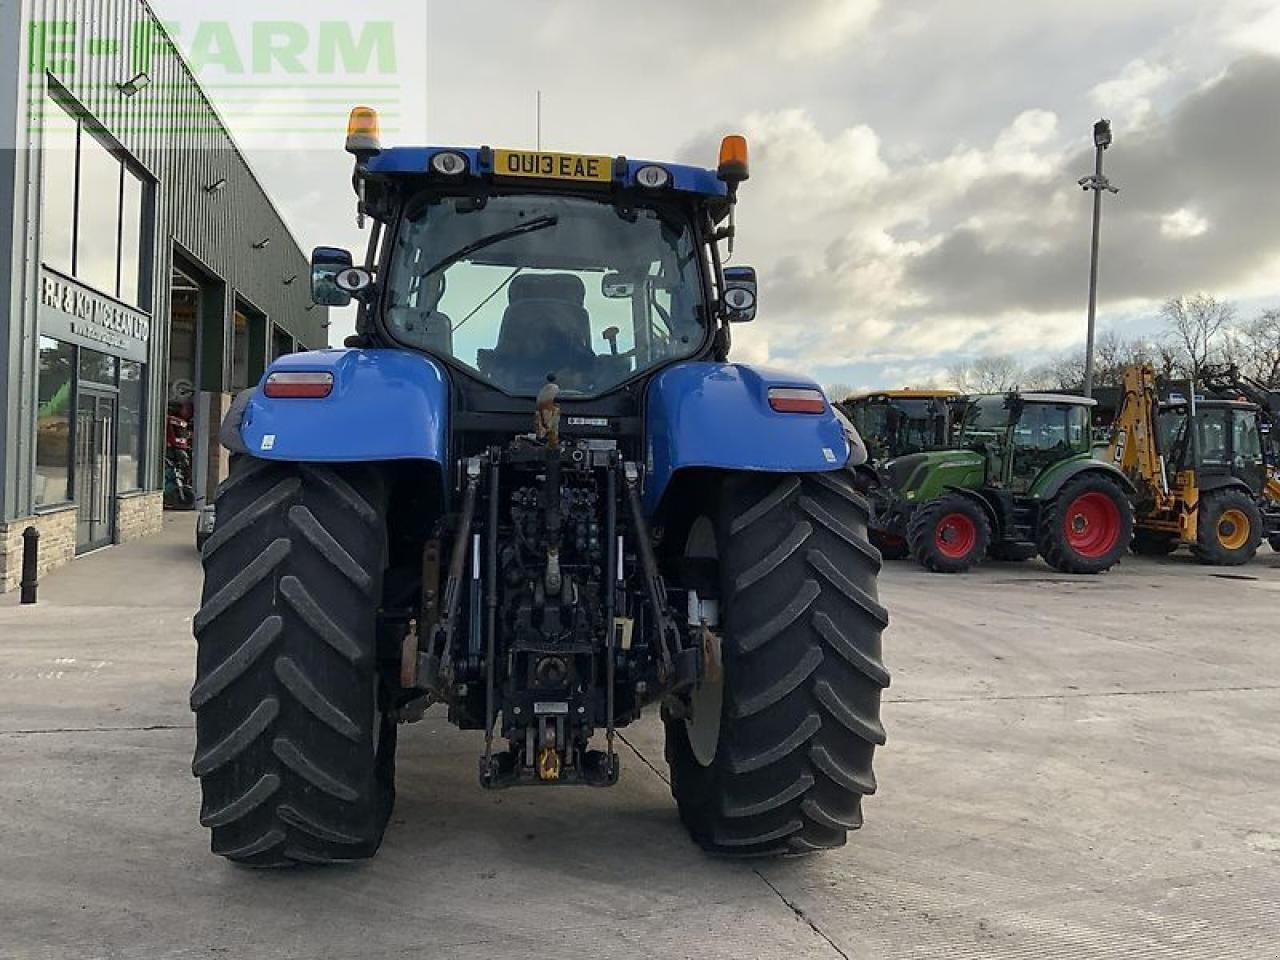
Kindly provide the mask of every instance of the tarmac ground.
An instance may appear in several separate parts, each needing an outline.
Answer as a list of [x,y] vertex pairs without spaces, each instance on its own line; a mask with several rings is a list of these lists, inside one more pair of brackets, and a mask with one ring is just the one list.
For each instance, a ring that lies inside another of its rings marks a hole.
[[883,708],[890,743],[876,755],[880,792],[865,803],[866,826],[842,850],[798,860],[754,862],[710,859],[688,841],[670,799],[657,717],[625,731],[622,781],[613,789],[481,791],[476,781],[480,736],[454,730],[436,713],[400,733],[397,807],[381,853],[365,865],[280,872],[241,870],[210,854],[190,766],[194,736],[187,700],[195,661],[191,622],[201,579],[188,516],[171,516],[160,536],[93,554],[46,578],[36,607],[19,607],[15,593],[0,597],[0,953],[5,958],[544,958],[781,958],[1276,958],[1280,950],[1280,557],[1265,548],[1250,567],[1214,571],[1181,554],[1161,561],[1132,557],[1107,576],[1060,576],[1040,563],[990,564],[965,577],[933,576],[907,563],[887,564],[880,592],[894,619],[884,641],[893,680]]

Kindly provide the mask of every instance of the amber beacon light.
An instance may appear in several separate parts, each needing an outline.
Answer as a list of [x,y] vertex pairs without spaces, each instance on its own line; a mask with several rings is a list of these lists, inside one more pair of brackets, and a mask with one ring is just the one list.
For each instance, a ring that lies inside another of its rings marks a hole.
[[723,138],[720,150],[717,172],[719,179],[728,183],[736,184],[749,179],[748,147],[746,139],[740,135],[729,135]]
[[358,106],[351,111],[347,132],[346,151],[358,157],[368,157],[381,152],[380,131],[380,122],[378,114],[372,107]]

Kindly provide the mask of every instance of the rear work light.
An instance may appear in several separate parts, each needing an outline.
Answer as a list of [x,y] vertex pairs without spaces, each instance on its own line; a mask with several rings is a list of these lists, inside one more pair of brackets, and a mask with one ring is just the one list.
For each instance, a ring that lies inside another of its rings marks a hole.
[[268,376],[264,389],[265,396],[273,398],[325,398],[331,393],[333,385],[333,377],[331,373],[319,372],[274,372]]
[[769,388],[768,397],[770,406],[774,411],[782,413],[818,414],[826,413],[827,405],[825,397],[820,390],[800,388],[775,388]]

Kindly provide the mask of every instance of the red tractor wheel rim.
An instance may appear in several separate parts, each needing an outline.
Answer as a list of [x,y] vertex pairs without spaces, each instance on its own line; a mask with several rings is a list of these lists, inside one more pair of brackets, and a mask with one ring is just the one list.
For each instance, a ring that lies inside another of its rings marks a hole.
[[961,513],[952,513],[942,517],[935,528],[935,544],[939,553],[949,559],[960,559],[965,557],[973,550],[977,540],[977,531],[976,526],[971,518]]
[[1065,534],[1068,545],[1079,555],[1092,559],[1103,557],[1114,548],[1120,537],[1121,522],[1119,509],[1112,498],[1101,492],[1089,492],[1077,497],[1068,507],[1065,520]]

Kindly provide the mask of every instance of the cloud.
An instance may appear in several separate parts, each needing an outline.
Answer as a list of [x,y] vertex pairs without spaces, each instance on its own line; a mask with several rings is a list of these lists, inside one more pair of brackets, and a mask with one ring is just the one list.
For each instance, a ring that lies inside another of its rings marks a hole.
[[1235,0],[1243,9],[1237,16],[1226,21],[1227,41],[1233,45],[1252,51],[1280,55],[1280,6],[1276,6],[1273,0]]
[[[739,258],[762,269],[761,321],[737,336],[735,351],[759,359],[833,371],[871,362],[894,372],[932,368],[956,353],[1060,350],[1079,341],[1087,289],[1090,200],[1075,184],[1077,177],[1092,170],[1092,145],[1062,141],[1058,116],[1045,108],[1030,108],[1016,115],[983,146],[960,146],[939,157],[917,157],[896,163],[886,158],[878,133],[864,124],[825,134],[808,112],[794,109],[746,115],[740,125],[753,147],[753,176],[741,194]],[[1174,106],[1165,117],[1150,112],[1145,123],[1127,131],[1107,154],[1107,172],[1123,191],[1105,199],[1101,293],[1103,308],[1133,309],[1188,289],[1227,290],[1248,287],[1280,254],[1280,195],[1274,189],[1273,160],[1280,155],[1280,125],[1268,121],[1280,96],[1280,59],[1249,55]],[[709,133],[687,144],[681,153],[691,160],[713,154],[715,134]],[[1151,92],[1151,81],[1128,88]]]
[[[1117,142],[1107,156],[1109,177],[1123,189],[1118,198],[1107,198],[1103,234],[1103,294],[1109,301],[1162,298],[1187,288],[1220,290],[1246,280],[1280,250],[1280,195],[1274,188],[1274,162],[1280,154],[1280,125],[1275,122],[1275,105],[1280,95],[1280,59],[1254,55],[1237,61],[1216,81],[1186,98],[1164,119],[1157,119]],[[1075,174],[1089,171],[1092,150],[1060,155],[1054,177],[1011,184],[1014,197],[1038,192],[1040,204],[1007,211],[1008,218],[991,227],[962,226],[944,233],[929,251],[914,259],[907,273],[910,286],[925,293],[936,311],[952,313],[1063,310],[1080,301],[1081,256],[1088,237],[1088,203],[1065,204]],[[1042,209],[1061,203],[1062,216],[1043,217]]]
[[1171,78],[1171,72],[1166,66],[1139,58],[1129,62],[1117,77],[1094,86],[1090,93],[1091,100],[1103,111],[1116,121],[1118,129],[1133,129],[1148,121],[1154,109],[1151,97]]
[[[657,0],[625,9],[612,21],[619,28],[610,43],[595,52],[625,59],[629,52],[638,52],[650,60],[659,49],[665,56],[695,54],[681,66],[700,72],[730,65],[738,67],[780,60],[786,62],[830,55],[867,29],[881,8],[881,0],[789,0],[785,4],[766,0],[698,0],[697,4],[670,0]],[[563,49],[566,39],[598,28],[601,5],[595,0],[564,0],[554,5],[533,34],[540,42]],[[591,57],[595,42],[578,53]]]
[[[493,0],[486,4],[430,4],[428,31],[400,30],[403,54],[426,71],[424,106],[403,109],[393,141],[533,146],[535,90],[542,90],[542,142],[547,148],[713,164],[721,134],[737,129],[751,137],[754,176],[743,190],[737,263],[754,262],[762,271],[761,319],[735,329],[734,356],[824,371],[823,379],[888,384],[949,365],[957,352],[1057,350],[1081,339],[1087,283],[1090,200],[1074,183],[1093,168],[1088,126],[1101,112],[1115,120],[1117,141],[1105,161],[1122,194],[1105,199],[1101,290],[1103,321],[1142,315],[1167,294],[1196,285],[1228,297],[1275,296],[1280,257],[1271,170],[1275,160],[1275,66],[1280,40],[1275,0],[1082,0],[1066,5],[990,0],[960,5],[927,0],[704,0],[604,6],[593,0]],[[327,138],[323,148],[264,153],[251,144],[254,163],[303,243],[364,244],[352,227],[348,158]],[[162,16],[204,17],[195,0],[152,0]],[[232,0],[233,18],[263,15],[246,0]],[[286,0],[289,6],[329,9],[335,0]],[[336,318],[335,340],[350,322]]]
[[1184,207],[1165,215],[1161,220],[1161,234],[1172,239],[1189,239],[1199,236],[1207,231],[1209,227],[1208,221],[1190,209]]

